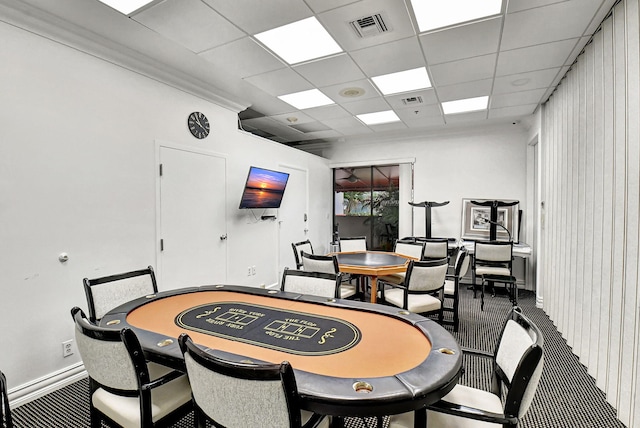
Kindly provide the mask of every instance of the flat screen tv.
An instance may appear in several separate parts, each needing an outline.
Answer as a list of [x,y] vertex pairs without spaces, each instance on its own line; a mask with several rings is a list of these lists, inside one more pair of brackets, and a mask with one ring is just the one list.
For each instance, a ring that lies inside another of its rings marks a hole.
[[289,176],[289,173],[280,172],[251,166],[249,172],[248,177],[246,182],[240,203],[240,208],[279,208],[281,204],[282,199]]

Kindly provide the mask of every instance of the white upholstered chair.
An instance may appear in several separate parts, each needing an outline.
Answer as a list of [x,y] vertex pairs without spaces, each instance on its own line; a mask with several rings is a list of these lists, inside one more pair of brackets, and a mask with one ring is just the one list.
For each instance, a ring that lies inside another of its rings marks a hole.
[[89,318],[94,323],[98,321],[110,310],[122,304],[140,297],[157,293],[158,289],[154,272],[152,267],[150,266],[144,269],[113,275],[92,279],[84,278],[83,282],[88,306]]
[[173,421],[177,421],[192,410],[191,391],[187,376],[183,373],[172,370],[164,366],[146,362],[144,354],[137,337],[131,329],[116,330],[99,327],[90,322],[80,308],[75,307],[70,311],[76,326],[76,343],[89,377],[89,396],[91,428],[100,428],[103,420],[111,425],[115,424],[125,428],[145,428],[164,426]]
[[340,292],[341,274],[317,272],[311,272],[300,270],[284,269],[281,287],[281,291],[312,295],[330,298],[340,298]]
[[279,364],[261,364],[250,362],[231,361],[217,357],[195,345],[188,335],[182,334],[179,338],[179,344],[184,356],[187,373],[191,381],[195,413],[196,427],[204,428],[206,420],[213,421],[215,427],[236,428],[258,427],[281,428],[307,428],[316,427],[329,428],[328,420],[323,416],[301,410],[294,372],[290,364],[286,361]]
[[[318,272],[338,274],[339,272],[339,267],[336,255],[325,256],[309,254],[305,252],[301,252],[302,266],[302,270],[309,272]],[[357,285],[342,281],[339,292],[339,297],[344,299],[356,296],[357,292]]]
[[424,242],[423,260],[428,260],[446,258],[449,258],[448,239],[446,238],[416,238],[416,242]]
[[311,243],[308,239],[303,241],[297,242],[292,244],[296,266],[296,269],[302,269],[302,265],[301,252],[305,252],[309,254],[314,254],[313,248]]
[[[408,239],[403,239],[395,241],[393,252],[399,255],[411,258],[415,260],[422,260],[424,255],[425,243],[423,242],[419,242],[412,238]],[[406,272],[394,273],[396,274],[384,275],[378,278],[378,280],[384,283],[399,284],[397,285],[404,284]]]
[[[493,359],[490,391],[481,390],[458,384],[438,402],[428,407],[427,418],[427,428],[485,428],[516,427],[531,405],[543,370],[543,335],[535,324],[521,313],[520,308],[514,307],[505,321],[496,349],[492,355],[476,351],[464,352]],[[414,415],[412,412],[390,417],[390,428],[414,428]]]
[[482,295],[481,310],[484,306],[484,298],[485,284],[489,282],[491,286],[496,282],[502,283],[514,289],[515,296],[515,301],[514,305],[517,304],[517,293],[516,280],[512,273],[512,260],[513,242],[509,241],[476,241],[474,245],[474,261],[473,265],[474,275],[474,282],[473,286],[474,292],[474,298],[476,293],[476,285],[477,277],[480,276],[482,283]]
[[365,236],[360,236],[356,237],[340,237],[339,243],[341,252],[356,252],[367,251],[367,242]]

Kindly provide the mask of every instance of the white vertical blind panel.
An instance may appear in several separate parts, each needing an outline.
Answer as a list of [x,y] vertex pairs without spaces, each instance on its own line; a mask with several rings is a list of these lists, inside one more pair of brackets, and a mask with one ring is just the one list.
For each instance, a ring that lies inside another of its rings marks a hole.
[[613,277],[611,293],[611,337],[609,349],[610,354],[609,363],[609,379],[607,391],[607,400],[615,407],[618,401],[621,349],[621,314],[624,283],[625,242],[626,178],[626,111],[626,74],[624,10],[624,3],[620,3],[615,7],[613,16],[614,22],[614,136],[614,206],[613,229]]
[[637,1],[630,1],[625,3],[626,33],[625,37],[626,45],[626,108],[626,211],[625,270],[624,287],[622,291],[622,336],[619,397],[617,405],[620,420],[630,420],[633,412],[634,378],[637,374],[637,346],[638,334],[636,321],[638,308],[637,302],[638,290],[638,236],[640,193],[640,134],[638,130],[640,115],[638,101],[640,94],[638,82],[640,71],[638,64],[639,46],[638,42],[639,34]]

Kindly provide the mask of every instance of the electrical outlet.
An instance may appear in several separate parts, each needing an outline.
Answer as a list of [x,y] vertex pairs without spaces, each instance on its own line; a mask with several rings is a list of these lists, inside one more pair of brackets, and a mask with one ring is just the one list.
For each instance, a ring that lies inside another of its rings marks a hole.
[[247,276],[251,276],[252,274],[252,270],[250,265],[247,269]]
[[62,342],[63,353],[63,357],[67,357],[73,355],[73,340],[70,340]]

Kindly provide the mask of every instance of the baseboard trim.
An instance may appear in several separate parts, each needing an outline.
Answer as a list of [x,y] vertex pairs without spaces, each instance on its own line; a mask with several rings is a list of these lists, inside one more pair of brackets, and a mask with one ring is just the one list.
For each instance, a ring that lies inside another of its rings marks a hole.
[[87,377],[87,373],[82,362],[80,362],[27,383],[16,387],[8,391],[9,398],[11,407],[18,407],[79,380]]

